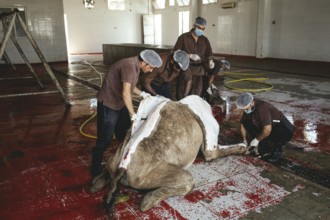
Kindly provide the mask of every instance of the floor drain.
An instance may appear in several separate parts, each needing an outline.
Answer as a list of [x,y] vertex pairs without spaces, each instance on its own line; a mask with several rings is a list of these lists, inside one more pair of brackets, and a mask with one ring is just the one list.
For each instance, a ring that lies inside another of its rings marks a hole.
[[[282,158],[277,162],[272,164],[277,167],[282,168],[282,169],[293,173],[304,178],[309,180],[313,182],[324,186],[330,188],[330,176],[318,170],[309,168],[287,159],[283,158]],[[240,141],[238,139],[229,137],[225,137],[224,135],[219,135],[219,140],[226,143],[227,144],[232,144],[237,143]]]
[[330,188],[330,176],[320,171],[314,169],[308,168],[294,162],[287,159],[281,158],[277,163],[273,163],[274,165],[283,169],[291,172],[299,176],[303,177],[312,181],[313,182],[317,183],[326,187]]

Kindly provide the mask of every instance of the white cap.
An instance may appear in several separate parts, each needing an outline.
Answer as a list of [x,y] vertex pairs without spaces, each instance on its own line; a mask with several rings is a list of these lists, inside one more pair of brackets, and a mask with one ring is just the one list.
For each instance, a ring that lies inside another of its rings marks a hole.
[[148,64],[153,67],[157,67],[158,68],[162,65],[162,61],[160,57],[156,52],[152,50],[146,49],[147,50],[143,50],[140,54],[140,57]]
[[247,92],[248,93],[243,93],[239,95],[236,101],[237,108],[242,109],[244,109],[249,106],[254,99],[253,95],[252,94]]
[[188,69],[189,63],[190,63],[189,56],[186,52],[181,50],[178,50],[174,52],[173,58],[175,62],[179,64],[180,68],[184,71]]

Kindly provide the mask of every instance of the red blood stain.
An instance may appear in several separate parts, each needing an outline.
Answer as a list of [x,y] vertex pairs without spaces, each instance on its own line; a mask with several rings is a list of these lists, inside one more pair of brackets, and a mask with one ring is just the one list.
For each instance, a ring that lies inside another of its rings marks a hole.
[[204,163],[205,161],[205,159],[201,156],[199,156],[195,159],[194,164]]
[[206,198],[206,197],[202,192],[198,191],[193,191],[193,192],[185,196],[184,198],[189,201],[193,203],[196,203]]
[[225,210],[221,212],[220,211],[220,216],[223,218],[229,218],[231,214],[229,211]]
[[[82,111],[73,106],[74,111],[67,112],[63,104],[63,100],[58,93],[50,95],[36,96],[17,98],[7,98],[8,102],[0,103],[2,120],[0,126],[2,128],[0,174],[0,219],[106,219],[102,201],[103,196],[107,193],[108,188],[93,194],[88,191],[91,180],[89,173],[91,150],[95,144],[95,140],[90,140],[79,135],[79,127],[86,117],[80,118],[74,114]],[[146,212],[140,212],[138,208],[143,198],[143,193],[131,189],[123,192],[129,195],[129,200],[115,205],[115,219],[166,219],[162,213],[167,212],[169,218],[185,219],[164,201],[152,209]],[[225,187],[236,185],[233,181],[219,183],[203,192],[196,191],[184,197],[192,202],[219,197],[229,192]],[[329,126],[316,122],[315,129],[317,135],[316,142],[308,145],[330,153],[329,134]],[[4,85],[3,90],[6,94],[13,87],[12,93],[38,92],[39,88],[35,87],[35,80],[25,80],[12,85]],[[227,114],[220,114],[216,108],[213,113],[219,123],[224,121],[239,123],[241,112],[235,110],[233,106],[228,106]],[[293,139],[303,143],[307,142],[304,131],[308,122],[297,119],[294,123],[297,129]],[[249,205],[259,204],[268,199],[263,190],[256,190],[256,194],[250,194]],[[46,88],[50,90],[56,90],[55,85],[44,72],[44,68],[35,68]],[[6,75],[11,77],[20,76],[19,69],[24,66],[16,65],[17,70]],[[230,218],[232,210],[224,210],[220,213],[223,218]],[[77,97],[76,90],[70,89],[67,94],[69,99]],[[106,150],[105,157],[114,152],[116,144],[112,144],[113,148]],[[90,126],[87,131],[95,134],[96,126]],[[67,80],[59,78],[60,85],[67,85]],[[251,157],[244,157],[248,160],[263,162]],[[227,135],[233,134],[234,130],[228,129]],[[95,92],[87,93],[95,97]],[[84,87],[81,93],[87,94]],[[28,90],[28,85],[34,89]],[[80,86],[75,82],[75,87]],[[28,103],[34,103],[34,107]],[[258,194],[263,197],[258,198]]]
[[310,147],[314,148],[323,152],[330,152],[330,135],[328,131],[330,130],[330,126],[320,123],[312,123],[308,121],[304,120],[295,120],[294,124],[296,128],[294,134],[293,140],[306,144],[307,143]]
[[221,114],[223,113],[222,110],[223,109],[219,106],[215,105],[213,106],[211,106],[213,116],[216,117]]
[[226,182],[226,185],[231,186],[236,186],[236,185],[235,181],[231,181],[233,180]]
[[124,160],[126,160],[128,157],[129,151],[127,151],[123,159]]
[[248,193],[244,195],[248,196],[246,197],[253,201],[254,203],[255,204],[259,204],[263,201],[262,200],[259,195],[260,194],[250,194]]
[[212,113],[214,117],[217,121],[218,123],[222,123],[220,122],[224,121],[226,114],[226,112],[223,112],[221,107],[216,105],[212,106],[211,105]]
[[[330,135],[328,131],[330,130],[330,126],[320,122],[314,122],[307,119],[305,120],[299,119],[293,121],[295,128],[296,128],[292,140],[302,143],[304,145],[308,144],[308,147],[313,148],[318,151],[326,152],[330,153]],[[238,134],[239,134],[238,128],[230,128],[222,127],[221,124],[224,120],[227,123],[238,124],[241,116],[241,112],[237,111],[231,110],[225,114],[220,114],[217,110],[216,106],[212,108],[213,114],[216,119],[220,125],[220,131],[223,136],[239,138]],[[223,140],[219,140],[220,144],[226,144],[225,142],[221,142]]]

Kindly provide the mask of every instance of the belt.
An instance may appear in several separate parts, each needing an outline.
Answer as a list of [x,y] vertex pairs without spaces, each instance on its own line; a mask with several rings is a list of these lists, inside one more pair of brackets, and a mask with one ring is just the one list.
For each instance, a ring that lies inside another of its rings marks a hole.
[[202,62],[198,62],[197,64],[197,62],[195,63],[190,61],[190,66],[196,66],[196,67],[198,66],[202,66],[203,63]]
[[280,119],[282,120],[272,120],[273,124],[277,125],[281,125],[288,129],[291,133],[292,132],[296,129],[295,128],[285,116],[284,116]]

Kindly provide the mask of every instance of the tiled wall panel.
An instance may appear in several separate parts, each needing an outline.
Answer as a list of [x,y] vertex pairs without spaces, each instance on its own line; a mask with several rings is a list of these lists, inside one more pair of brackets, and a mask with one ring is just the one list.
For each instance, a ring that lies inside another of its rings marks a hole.
[[[26,24],[33,37],[43,54],[47,62],[62,61],[67,61],[67,52],[64,23],[64,14],[63,3],[62,1],[44,0],[2,0],[0,3],[0,7],[24,7],[26,14]],[[37,63],[41,62],[34,49],[27,38],[28,37],[21,37],[17,39],[29,61],[32,63]],[[10,39],[6,45],[6,51],[8,55],[13,63],[25,63]],[[2,26],[1,28],[1,33],[0,37],[2,42],[3,35]]]

